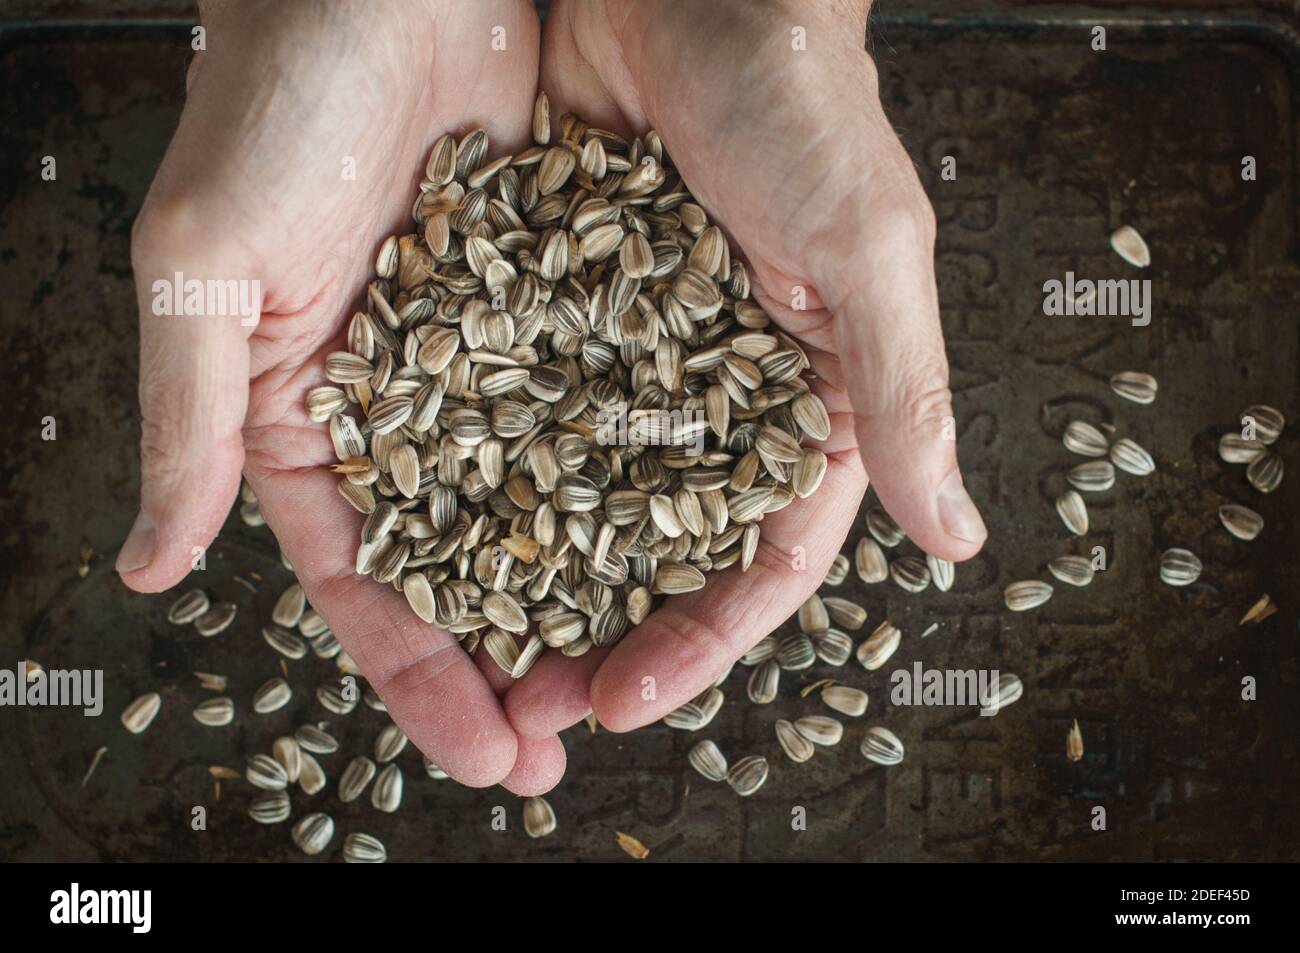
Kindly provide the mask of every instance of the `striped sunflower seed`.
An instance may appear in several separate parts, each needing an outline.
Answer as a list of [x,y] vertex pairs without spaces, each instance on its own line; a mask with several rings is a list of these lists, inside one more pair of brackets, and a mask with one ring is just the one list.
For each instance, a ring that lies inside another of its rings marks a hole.
[[283,736],[276,739],[272,746],[272,756],[285,770],[289,784],[296,783],[300,778],[302,762],[302,750],[294,738],[287,736]]
[[320,854],[326,849],[333,838],[335,829],[334,820],[323,813],[312,813],[301,819],[292,829],[292,841],[305,854],[312,856]]
[[823,688],[820,693],[822,701],[829,707],[836,711],[851,717],[858,717],[866,713],[868,705],[868,696],[866,692],[849,686],[831,684]]
[[253,822],[266,825],[282,823],[290,817],[291,811],[291,803],[289,795],[283,789],[258,796],[251,802],[248,813]]
[[881,726],[871,726],[867,731],[860,746],[861,754],[869,761],[884,766],[891,766],[900,763],[904,756],[904,746],[901,740],[890,730]]
[[351,760],[345,769],[340,779],[338,793],[339,799],[345,803],[350,803],[358,799],[375,776],[377,770],[375,764],[370,758],[363,756],[357,756]]
[[1178,548],[1170,548],[1162,554],[1160,562],[1160,577],[1166,584],[1178,587],[1187,586],[1197,581],[1202,571],[1202,564],[1199,558],[1189,550]]
[[829,621],[842,628],[855,631],[859,629],[865,624],[868,613],[863,607],[846,598],[833,597],[825,597],[821,600],[828,615]]
[[814,593],[801,605],[797,613],[797,619],[800,630],[806,634],[827,629],[830,624],[829,612],[822,599]]
[[1237,504],[1225,504],[1219,508],[1218,513],[1221,522],[1225,529],[1236,538],[1247,541],[1251,541],[1257,537],[1264,527],[1263,517],[1255,511],[1247,507]]
[[124,727],[132,734],[141,734],[146,730],[160,711],[162,699],[159,693],[148,693],[133,700],[122,713],[121,720]]
[[210,604],[208,596],[202,590],[196,589],[188,592],[179,597],[172,605],[168,613],[168,621],[174,624],[182,625],[191,623],[208,611]]
[[287,658],[295,660],[305,657],[308,652],[308,646],[301,636],[290,630],[280,625],[273,623],[262,627],[262,634],[265,641],[276,651]]
[[1268,405],[1253,405],[1245,410],[1242,415],[1242,421],[1243,427],[1252,426],[1258,440],[1265,445],[1271,445],[1278,439],[1285,426],[1285,418],[1281,411]]
[[1018,612],[1032,609],[1042,605],[1051,598],[1053,590],[1050,584],[1036,580],[1028,580],[1015,582],[1007,586],[1004,593],[1005,604],[1009,610]]
[[881,507],[873,507],[867,511],[866,526],[872,537],[882,546],[888,548],[893,548],[903,541],[906,537],[895,521]]
[[881,582],[889,576],[889,567],[883,551],[879,543],[871,537],[863,537],[858,541],[855,551],[855,565],[857,574],[862,581],[869,584],[873,584]]
[[820,746],[833,746],[839,743],[843,735],[843,724],[833,717],[818,715],[800,717],[794,721],[794,727],[797,732],[811,742]]
[[269,755],[261,754],[256,754],[249,759],[246,766],[245,777],[248,782],[259,789],[275,791],[282,791],[288,786],[288,780],[287,773],[282,765]]
[[691,766],[700,774],[710,781],[721,782],[726,779],[728,767],[724,756],[716,744],[710,740],[703,740],[696,743],[688,752],[688,760]]
[[669,727],[680,730],[697,731],[707,726],[717,714],[724,700],[724,695],[718,688],[712,688],[691,701],[686,703],[668,714],[663,720]]
[[824,631],[811,633],[808,637],[812,643],[816,656],[824,662],[837,667],[844,665],[853,654],[853,646],[852,639],[845,633],[837,629],[831,628]]
[[742,797],[748,797],[756,793],[766,780],[769,772],[769,766],[766,758],[759,756],[748,756],[736,762],[729,770],[727,776],[727,781],[735,793]]
[[379,839],[364,833],[354,832],[349,834],[345,837],[342,853],[345,863],[384,863],[387,859],[387,852],[385,847]]
[[1142,476],[1148,475],[1155,471],[1155,464],[1149,453],[1132,440],[1128,438],[1120,438],[1110,449],[1110,459],[1117,468],[1131,474]]
[[824,584],[831,586],[839,586],[846,580],[850,567],[850,561],[844,554],[837,554],[831,565],[824,579]]
[[1282,458],[1274,452],[1267,452],[1249,464],[1247,471],[1247,479],[1255,489],[1264,494],[1272,493],[1281,483],[1284,472]]
[[292,691],[288,683],[283,678],[277,677],[268,681],[258,688],[254,695],[253,707],[256,714],[269,714],[279,710],[288,704],[292,696]]
[[891,578],[903,589],[912,593],[919,593],[928,587],[931,581],[930,572],[924,560],[914,556],[903,556],[891,561],[889,569]]
[[1055,502],[1056,511],[1069,532],[1077,536],[1087,535],[1089,525],[1088,514],[1083,498],[1077,491],[1072,489],[1058,496]]
[[233,622],[237,613],[237,607],[234,603],[220,602],[214,604],[194,621],[195,630],[203,637],[212,637],[226,630]]
[[998,674],[988,688],[988,696],[984,701],[981,707],[981,714],[990,716],[995,715],[1021,698],[1023,693],[1023,685],[1020,678],[1015,675],[1004,675]]
[[898,648],[901,641],[901,631],[885,620],[871,635],[859,645],[856,651],[857,660],[867,671],[875,671],[882,667]]
[[371,793],[372,806],[385,813],[393,813],[400,807],[404,784],[404,779],[398,764],[389,763],[379,773]]
[[292,628],[298,625],[306,609],[306,600],[301,586],[296,583],[287,588],[278,599],[272,613],[272,623],[287,628]]
[[318,703],[327,710],[337,715],[348,715],[355,709],[358,699],[338,683],[332,682],[319,686],[316,691],[316,696]]
[[538,796],[533,796],[525,799],[523,814],[523,821],[525,830],[528,836],[535,839],[548,836],[557,829],[557,821],[555,813],[551,805],[545,798]]
[[1218,452],[1221,459],[1225,462],[1232,464],[1250,464],[1264,455],[1267,451],[1266,447],[1260,439],[1246,438],[1237,433],[1226,433],[1220,439],[1218,446]]
[[1156,379],[1152,375],[1142,372],[1127,371],[1114,374],[1110,379],[1110,386],[1117,395],[1133,402],[1141,404],[1150,404],[1155,400],[1158,387]]
[[752,703],[761,705],[770,703],[777,698],[781,668],[774,658],[769,658],[756,665],[751,673],[747,683],[747,696]]
[[324,789],[327,783],[327,779],[322,768],[314,756],[304,751],[300,754],[301,764],[298,782],[299,788],[307,795],[314,795]]
[[1067,480],[1075,489],[1086,492],[1099,492],[1111,489],[1115,481],[1115,466],[1108,460],[1092,460],[1076,465],[1067,474]]
[[935,588],[942,592],[946,592],[950,590],[954,581],[955,573],[955,565],[950,561],[927,554],[925,558],[926,565],[930,573]]
[[408,742],[407,736],[395,724],[391,724],[382,729],[375,742],[374,749],[374,760],[382,765],[394,760],[404,749]]
[[783,719],[778,719],[775,724],[775,732],[779,745],[790,760],[796,763],[803,763],[809,760],[815,753],[815,747],[811,741],[798,731],[790,721]]
[[777,640],[772,636],[766,636],[745,653],[739,660],[740,664],[748,666],[755,666],[774,657],[777,650]]
[[816,659],[815,649],[811,640],[808,636],[802,633],[795,633],[784,637],[779,640],[775,660],[781,669],[788,671],[798,671],[811,667]]
[[1109,442],[1097,427],[1082,421],[1071,421],[1067,426],[1063,435],[1063,442],[1066,449],[1073,453],[1089,457],[1103,457],[1107,455],[1109,448]]
[[1085,587],[1093,581],[1095,573],[1090,560],[1083,556],[1071,555],[1064,555],[1055,558],[1049,562],[1048,567],[1052,575],[1060,581],[1066,584],[1078,587]]
[[339,742],[330,734],[318,726],[310,724],[306,724],[299,727],[296,731],[294,737],[301,749],[306,752],[324,755],[331,754],[339,750]]
[[193,709],[193,717],[201,724],[212,727],[218,727],[228,725],[234,720],[235,713],[233,700],[228,697],[219,697],[204,700]]

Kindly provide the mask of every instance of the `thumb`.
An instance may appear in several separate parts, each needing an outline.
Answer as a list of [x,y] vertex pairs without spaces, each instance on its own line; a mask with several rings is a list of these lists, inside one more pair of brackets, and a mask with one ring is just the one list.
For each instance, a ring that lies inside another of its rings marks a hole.
[[985,525],[965,488],[957,461],[955,431],[933,265],[935,228],[933,211],[914,177],[909,188],[896,191],[888,206],[851,213],[847,227],[835,231],[846,245],[821,258],[837,264],[818,290],[834,317],[835,336],[855,416],[856,436],[867,470],[885,509],[920,548],[936,557],[956,561],[973,557],[988,536]]
[[194,231],[174,209],[162,213],[147,203],[133,233],[132,254],[140,316],[141,508],[117,558],[116,568],[129,588],[144,592],[162,591],[181,581],[214,538],[238,493],[243,457],[241,429],[248,400],[249,364],[247,337],[260,315],[260,285],[246,278],[247,270],[221,263],[193,239]]

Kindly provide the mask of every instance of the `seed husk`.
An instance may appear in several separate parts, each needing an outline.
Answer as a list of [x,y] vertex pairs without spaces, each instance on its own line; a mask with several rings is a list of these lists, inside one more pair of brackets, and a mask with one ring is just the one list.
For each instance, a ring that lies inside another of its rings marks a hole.
[[851,717],[858,717],[866,713],[868,705],[868,694],[864,691],[848,686],[831,684],[823,688],[820,693],[823,702],[832,709]]
[[386,849],[380,840],[368,834],[357,832],[352,832],[345,837],[342,854],[345,863],[384,863],[387,859]]
[[201,724],[212,727],[218,727],[228,725],[234,720],[235,713],[233,700],[228,697],[217,697],[202,701],[193,709],[193,717]]
[[1160,577],[1166,584],[1178,587],[1187,586],[1197,581],[1202,571],[1202,564],[1199,558],[1189,550],[1181,548],[1170,548],[1162,554],[1160,562]]
[[168,621],[174,624],[182,625],[191,623],[208,611],[210,604],[208,596],[202,590],[196,589],[188,592],[179,597],[172,605],[168,613]]
[[1077,491],[1072,489],[1058,496],[1055,503],[1057,512],[1067,529],[1073,534],[1078,536],[1087,535],[1089,525],[1087,509],[1082,497]]
[[989,696],[981,706],[981,714],[990,716],[995,715],[1002,710],[1020,699],[1023,693],[1023,685],[1019,677],[1015,675],[1004,675],[998,674],[989,688]]
[[1220,520],[1225,529],[1236,538],[1246,541],[1254,540],[1260,533],[1264,526],[1264,519],[1259,513],[1247,507],[1237,504],[1225,504],[1219,508],[1218,512]]
[[1269,451],[1248,464],[1247,479],[1253,487],[1260,492],[1266,494],[1273,492],[1281,483],[1284,471],[1282,459],[1277,453]]
[[1086,492],[1099,492],[1111,489],[1115,481],[1115,466],[1108,460],[1091,460],[1074,466],[1067,474],[1067,480],[1075,489]]
[[688,751],[688,760],[691,766],[700,774],[710,781],[721,782],[725,780],[727,775],[727,762],[717,745],[712,740],[700,740]]
[[1148,267],[1151,262],[1150,252],[1146,242],[1133,226],[1123,225],[1110,235],[1110,244],[1113,250],[1126,262],[1134,267],[1143,268]]
[[312,813],[303,818],[292,828],[292,839],[296,846],[305,854],[312,856],[320,854],[327,848],[334,835],[335,826],[333,819],[322,813]]
[[1036,580],[1028,580],[1015,582],[1007,586],[1004,593],[1005,604],[1009,610],[1018,612],[1032,609],[1042,605],[1051,598],[1053,591],[1050,584]]
[[146,730],[160,711],[162,701],[160,693],[148,693],[133,700],[122,713],[121,722],[126,729],[133,734],[141,734]]
[[886,620],[865,640],[857,647],[856,656],[860,664],[869,671],[875,671],[882,667],[897,649],[901,641],[901,631]]
[[1117,468],[1133,475],[1142,476],[1148,475],[1155,471],[1155,464],[1149,453],[1129,438],[1120,438],[1110,449],[1110,459]]
[[1118,395],[1130,401],[1140,404],[1150,404],[1155,400],[1158,387],[1156,379],[1152,375],[1142,372],[1127,371],[1114,374],[1110,379],[1111,388]]
[[890,730],[881,726],[871,726],[867,731],[860,746],[860,752],[868,760],[883,766],[891,766],[900,763],[904,756],[904,746],[901,740]]
[[1084,744],[1082,734],[1077,719],[1075,719],[1067,736],[1066,745],[1066,752],[1068,760],[1072,762],[1077,762],[1081,760],[1084,754]]
[[1083,421],[1071,421],[1067,426],[1063,435],[1063,442],[1066,449],[1073,453],[1090,457],[1105,457],[1109,449],[1109,442],[1099,429],[1094,426]]
[[783,719],[778,719],[775,724],[775,732],[779,745],[790,760],[796,763],[803,763],[809,760],[815,753],[815,746],[810,740],[800,733],[790,721]]
[[622,832],[616,832],[616,843],[626,854],[636,860],[642,860],[650,855],[650,850],[637,838]]
[[759,756],[748,756],[736,762],[729,770],[727,776],[727,781],[736,794],[742,797],[748,797],[755,793],[767,779],[769,768],[766,758]]
[[1088,585],[1093,581],[1095,574],[1091,561],[1086,557],[1075,555],[1064,555],[1055,558],[1049,562],[1048,567],[1052,575],[1061,582],[1078,587],[1083,587]]
[[1268,594],[1263,594],[1243,616],[1238,625],[1257,624],[1270,617],[1278,611],[1278,607],[1272,601]]

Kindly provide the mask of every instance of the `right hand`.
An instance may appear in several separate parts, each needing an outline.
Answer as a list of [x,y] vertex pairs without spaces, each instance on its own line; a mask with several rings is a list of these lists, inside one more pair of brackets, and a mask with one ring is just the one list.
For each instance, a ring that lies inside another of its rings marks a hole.
[[[450,0],[341,1],[327,4],[210,3],[201,7],[207,47],[190,66],[186,106],[134,229],[132,254],[141,311],[142,509],[117,561],[125,584],[142,593],[169,589],[189,574],[193,549],[212,543],[246,474],[313,607],[320,611],[409,738],[454,778],[471,786],[502,783],[518,794],[541,793],[559,780],[566,759],[559,738],[520,739],[497,701],[508,681],[484,652],[471,659],[450,635],[416,620],[401,594],[353,572],[361,518],[337,492],[328,429],[306,417],[304,395],[324,380],[323,358],[343,346],[345,322],[361,300],[379,243],[389,234],[416,231],[409,214],[428,151],[439,134],[481,126],[489,133],[492,155],[526,146],[538,67],[539,24],[527,0],[460,3]],[[176,271],[188,278],[260,281],[264,300],[256,327],[244,327],[238,316],[157,316],[152,310],[155,280],[173,281]],[[505,51],[491,48],[504,27]]]

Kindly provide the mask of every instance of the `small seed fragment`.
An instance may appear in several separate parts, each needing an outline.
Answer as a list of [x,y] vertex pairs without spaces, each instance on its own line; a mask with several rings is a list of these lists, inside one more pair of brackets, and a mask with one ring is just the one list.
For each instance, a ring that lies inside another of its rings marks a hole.
[[1066,750],[1067,758],[1073,762],[1077,762],[1081,760],[1084,754],[1084,744],[1082,734],[1077,719],[1074,719],[1072,727],[1067,735],[1066,746]]

